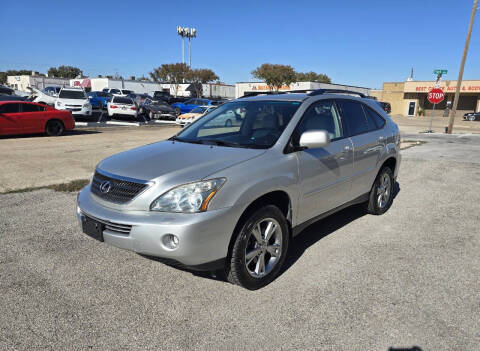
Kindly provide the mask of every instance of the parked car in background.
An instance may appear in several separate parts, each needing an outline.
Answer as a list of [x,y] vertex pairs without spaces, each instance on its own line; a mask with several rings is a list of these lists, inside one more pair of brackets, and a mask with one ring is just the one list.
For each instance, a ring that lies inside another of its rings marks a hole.
[[147,98],[139,107],[139,114],[143,115],[147,115],[151,119],[156,119],[175,120],[176,116],[175,112],[172,107],[165,102],[161,100],[157,101]]
[[478,112],[473,112],[464,114],[463,119],[469,121],[480,121],[480,111]]
[[107,111],[109,116],[112,117],[116,115],[128,116],[136,120],[138,113],[137,106],[133,100],[129,98],[122,96],[116,96],[114,95],[111,100],[107,104]]
[[196,120],[210,112],[216,108],[216,106],[201,106],[192,110],[191,112],[184,114],[179,115],[176,120],[177,123],[183,126],[187,124],[190,124],[196,121]]
[[153,91],[151,95],[154,99],[158,101],[158,99],[159,99],[163,100],[167,102],[174,96],[171,96],[169,92],[161,91]]
[[1,95],[0,93],[0,101],[28,101],[30,100],[26,97],[15,95]]
[[390,114],[391,112],[391,107],[390,103],[386,102],[377,101],[375,100],[387,114]]
[[142,105],[145,101],[147,99],[152,99],[152,97],[150,95],[146,94],[140,94],[132,93],[130,94],[129,94],[125,97],[131,98],[138,106]]
[[[361,93],[359,98],[322,89],[310,92],[246,97],[222,105],[170,139],[113,155],[98,164],[91,182],[77,196],[77,217],[85,234],[108,244],[147,255],[159,257],[173,265],[207,271],[222,270],[230,282],[252,290],[261,288],[275,279],[282,270],[291,240],[305,240],[302,236],[296,238],[305,228],[322,218],[354,204],[362,204],[368,214],[381,215],[388,211],[394,199],[394,186],[401,160],[399,128],[379,106]],[[218,126],[217,120],[239,112],[243,113],[241,125],[228,128]]]
[[200,106],[206,106],[213,105],[211,100],[199,98],[192,98],[184,102],[179,102],[172,104],[172,107],[175,111],[177,115],[187,113]]
[[50,136],[57,136],[61,135],[67,130],[71,130],[75,127],[75,122],[69,111],[60,111],[46,105],[31,102],[19,101],[0,101],[0,135],[13,135],[22,134],[45,133]]
[[70,111],[72,115],[92,116],[92,107],[87,96],[85,92],[82,88],[70,87],[65,87],[60,90],[58,98],[55,101],[55,108],[59,110],[66,110]]
[[109,93],[116,96],[126,96],[129,94],[135,93],[131,90],[124,89],[110,88],[105,88],[101,91]]
[[0,95],[12,95],[14,94],[14,90],[5,86],[1,85],[0,86]]
[[112,95],[109,93],[101,91],[93,91],[88,93],[87,94],[88,98],[93,108],[104,109],[106,109],[108,101],[111,99]]
[[27,87],[28,90],[32,92],[30,99],[31,101],[36,102],[42,104],[48,105],[53,107],[57,98],[53,96],[49,95],[38,89],[34,87]]
[[61,89],[61,87],[50,86],[45,88],[42,91],[48,95],[55,97],[58,97],[58,95]]

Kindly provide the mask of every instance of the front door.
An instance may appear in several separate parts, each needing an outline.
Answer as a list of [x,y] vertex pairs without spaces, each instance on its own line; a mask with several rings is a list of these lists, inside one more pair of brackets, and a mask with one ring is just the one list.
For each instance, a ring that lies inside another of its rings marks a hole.
[[409,101],[408,114],[410,116],[414,116],[415,114],[415,105],[416,105],[415,101],[411,101],[410,103]]
[[351,141],[344,136],[335,103],[331,100],[320,100],[312,104],[307,110],[293,135],[294,143],[297,143],[302,133],[311,130],[327,130],[331,141],[327,147],[314,149],[308,149],[297,152],[300,181],[300,193],[297,223],[302,223],[339,206],[348,201],[351,187],[350,178],[353,171],[353,150]]
[[8,135],[19,134],[24,133],[20,122],[21,113],[20,112],[20,103],[8,103],[0,105],[0,135]]

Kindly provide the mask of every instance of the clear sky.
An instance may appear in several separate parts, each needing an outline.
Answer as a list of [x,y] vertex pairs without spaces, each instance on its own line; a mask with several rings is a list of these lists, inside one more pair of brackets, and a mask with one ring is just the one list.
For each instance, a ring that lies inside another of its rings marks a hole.
[[[91,76],[120,73],[124,77],[145,75],[160,64],[181,62],[181,40],[176,31],[176,25],[196,27],[199,35],[192,42],[192,67],[213,69],[223,82],[254,81],[250,72],[262,63],[290,64],[298,71],[314,71],[329,75],[333,82],[378,88],[385,81],[405,81],[413,67],[415,80],[430,80],[434,78],[432,70],[436,68],[448,69],[447,79],[456,79],[468,26],[473,0],[415,0],[389,1],[371,0],[355,1],[351,0],[309,1],[295,0],[190,1],[184,0],[130,1],[48,1],[0,0],[1,25],[0,36],[0,70],[30,68],[45,73],[50,66],[75,65]],[[473,31],[464,75],[465,79],[480,79],[480,10]]]

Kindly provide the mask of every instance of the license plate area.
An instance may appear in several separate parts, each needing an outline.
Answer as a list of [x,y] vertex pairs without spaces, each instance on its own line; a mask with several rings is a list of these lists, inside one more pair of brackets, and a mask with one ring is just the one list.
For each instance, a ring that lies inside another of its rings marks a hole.
[[82,229],[85,234],[95,239],[103,242],[104,241],[103,234],[103,230],[105,229],[105,225],[104,224],[86,216],[82,216]]

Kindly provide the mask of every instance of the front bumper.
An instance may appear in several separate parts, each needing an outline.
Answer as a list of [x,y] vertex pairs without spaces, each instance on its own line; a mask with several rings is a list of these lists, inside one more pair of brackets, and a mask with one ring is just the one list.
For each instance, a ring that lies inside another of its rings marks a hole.
[[92,114],[92,107],[90,104],[90,107],[86,108],[82,106],[81,108],[70,108],[66,107],[60,108],[57,107],[57,109],[66,110],[66,111],[70,111],[72,115],[86,115],[91,116]]
[[[113,224],[107,228],[115,228],[115,226],[131,226],[130,232],[127,234],[108,229],[103,230],[103,238],[106,243],[119,248],[157,257],[176,262],[185,267],[202,270],[210,270],[222,268],[228,252],[228,247],[236,224],[242,213],[242,208],[234,207],[192,214],[167,213],[151,211],[121,211],[105,207],[97,202],[88,185],[77,196],[77,217],[80,223],[84,215]],[[176,249],[170,249],[165,246],[162,239],[166,234],[173,234],[178,237],[179,243]]]

